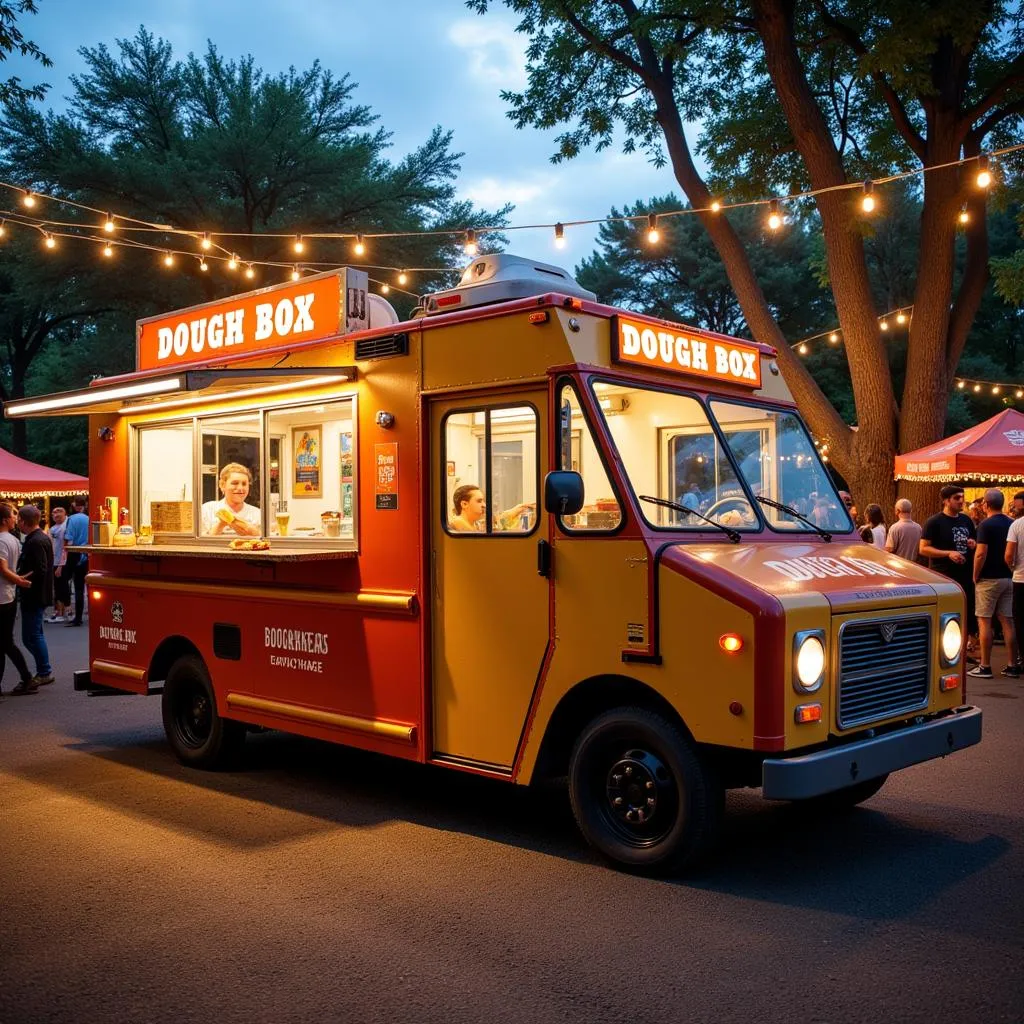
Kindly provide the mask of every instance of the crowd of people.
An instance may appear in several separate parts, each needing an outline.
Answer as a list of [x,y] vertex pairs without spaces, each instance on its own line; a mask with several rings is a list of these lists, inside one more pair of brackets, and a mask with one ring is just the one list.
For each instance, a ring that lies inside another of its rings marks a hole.
[[964,487],[950,483],[940,490],[942,508],[922,525],[914,521],[912,503],[903,497],[894,504],[895,517],[887,530],[880,505],[868,504],[862,520],[848,492],[840,492],[864,541],[909,560],[924,564],[957,582],[965,593],[967,616],[967,662],[973,666],[968,675],[990,679],[993,675],[991,656],[994,644],[1000,641],[1007,647],[1008,663],[1001,674],[1014,678],[1024,676],[1024,666],[1017,638],[1024,637],[1024,490],[1016,493],[1009,508],[1004,511],[1005,498],[1002,491],[993,487],[966,505]]
[[[16,510],[12,505],[0,501],[0,686],[0,700],[4,700],[3,681],[8,658],[19,675],[19,682],[8,692],[16,696],[37,693],[40,687],[55,682],[43,624],[61,622],[68,626],[82,626],[85,605],[85,578],[88,571],[88,555],[68,548],[88,544],[89,524],[84,500],[75,500],[71,513],[60,505],[54,508],[49,532],[42,522],[42,514],[36,505],[27,504]],[[21,615],[21,643],[34,662],[35,672],[30,671],[28,660],[13,638],[19,607]]]

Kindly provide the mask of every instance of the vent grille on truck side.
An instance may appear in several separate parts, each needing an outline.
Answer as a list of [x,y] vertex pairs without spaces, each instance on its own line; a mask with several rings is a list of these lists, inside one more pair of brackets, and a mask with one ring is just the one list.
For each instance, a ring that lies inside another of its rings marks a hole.
[[922,708],[928,701],[931,657],[930,644],[930,618],[926,616],[849,621],[839,629],[839,678],[837,719],[839,727],[845,729]]
[[355,356],[357,361],[363,361],[391,356],[404,355],[408,354],[408,334],[395,334],[386,336],[367,339],[357,340]]

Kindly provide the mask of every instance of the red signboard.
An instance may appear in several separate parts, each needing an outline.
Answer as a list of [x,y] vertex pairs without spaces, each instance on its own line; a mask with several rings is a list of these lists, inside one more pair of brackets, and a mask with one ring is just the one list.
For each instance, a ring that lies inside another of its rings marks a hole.
[[673,325],[655,325],[623,316],[613,318],[612,359],[617,362],[759,388],[761,384],[760,349],[751,344],[704,334]]

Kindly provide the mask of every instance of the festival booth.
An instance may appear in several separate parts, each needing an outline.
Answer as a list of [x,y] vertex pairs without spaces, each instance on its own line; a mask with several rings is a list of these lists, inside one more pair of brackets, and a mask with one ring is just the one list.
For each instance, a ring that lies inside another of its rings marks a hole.
[[49,523],[50,505],[51,498],[87,495],[89,488],[88,478],[47,467],[19,457],[0,448],[0,499],[19,504],[39,498],[43,499],[43,523]]
[[982,495],[988,487],[997,487],[1004,491],[1005,507],[1009,507],[1013,494],[1024,486],[1024,414],[1014,409],[1006,409],[995,416],[962,432],[928,446],[896,457],[895,462],[895,479],[925,482],[954,482],[965,484],[965,497],[968,502]]

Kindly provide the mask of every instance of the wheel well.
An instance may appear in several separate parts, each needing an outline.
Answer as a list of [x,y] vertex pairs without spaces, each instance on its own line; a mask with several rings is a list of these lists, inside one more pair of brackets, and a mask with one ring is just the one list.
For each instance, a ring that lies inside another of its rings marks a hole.
[[566,775],[573,746],[586,724],[598,715],[612,708],[622,706],[643,707],[657,712],[678,726],[689,737],[689,730],[673,706],[652,688],[629,677],[605,675],[582,681],[565,694],[554,711],[544,736],[533,775],[534,780],[557,778]]
[[148,679],[151,686],[154,681],[161,681],[165,679],[172,664],[181,656],[191,654],[203,658],[195,645],[185,637],[179,636],[173,636],[164,639],[155,651],[150,663],[148,674]]

